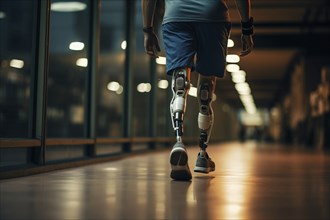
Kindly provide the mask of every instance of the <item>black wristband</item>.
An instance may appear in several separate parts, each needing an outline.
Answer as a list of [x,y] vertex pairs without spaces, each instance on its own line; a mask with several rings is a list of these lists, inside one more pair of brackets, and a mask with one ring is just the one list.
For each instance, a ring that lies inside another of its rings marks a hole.
[[242,33],[244,35],[252,35],[253,33],[253,28],[254,30],[253,23],[253,17],[250,17],[249,21],[245,22],[241,21]]
[[144,27],[143,30],[144,33],[153,33],[154,32],[153,27],[149,26],[151,27]]
[[245,35],[253,35],[254,32],[253,27],[254,26],[250,27],[251,28],[247,29],[242,28],[242,34]]
[[254,23],[253,18],[254,17],[250,17],[249,21],[245,22],[241,21],[242,28],[249,28],[253,27],[253,21]]

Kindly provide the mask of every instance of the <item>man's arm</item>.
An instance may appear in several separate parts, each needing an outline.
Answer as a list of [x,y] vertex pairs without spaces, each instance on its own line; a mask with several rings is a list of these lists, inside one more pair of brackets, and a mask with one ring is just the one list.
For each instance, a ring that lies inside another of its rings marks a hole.
[[251,16],[250,13],[251,9],[251,5],[250,0],[235,0],[237,8],[239,12],[241,19],[242,22],[248,22]]
[[154,18],[157,0],[141,0],[143,20],[144,44],[145,50],[147,54],[153,57],[158,57],[157,52],[161,51],[160,50],[159,44],[157,36],[154,31],[153,27],[154,23]]
[[142,9],[143,21],[143,27],[146,28],[153,27],[154,18],[156,6],[157,0],[141,0]]
[[251,5],[250,0],[235,0],[237,8],[239,12],[241,18],[242,30],[242,34],[241,38],[243,50],[240,54],[240,56],[244,56],[248,54],[252,51],[253,45],[253,41],[252,37],[253,33],[253,19],[251,16]]

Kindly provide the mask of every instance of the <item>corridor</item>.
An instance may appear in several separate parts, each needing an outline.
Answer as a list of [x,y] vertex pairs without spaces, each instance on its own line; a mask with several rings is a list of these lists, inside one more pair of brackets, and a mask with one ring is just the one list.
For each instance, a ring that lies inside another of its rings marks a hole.
[[[330,215],[330,158],[329,153],[307,149],[297,146],[288,146],[250,142],[243,143],[237,142],[227,142],[215,145],[210,145],[208,149],[210,155],[216,163],[216,171],[207,175],[197,173],[193,173],[192,181],[186,182],[172,181],[169,177],[170,168],[168,162],[169,149],[126,157],[120,160],[57,171],[26,177],[4,180],[0,181],[0,218],[4,220],[33,219],[47,220],[64,219],[68,220],[79,219],[227,219],[266,220],[293,219],[297,220],[308,219],[329,219]],[[198,149],[194,147],[188,147],[189,161],[189,167],[193,169]]]

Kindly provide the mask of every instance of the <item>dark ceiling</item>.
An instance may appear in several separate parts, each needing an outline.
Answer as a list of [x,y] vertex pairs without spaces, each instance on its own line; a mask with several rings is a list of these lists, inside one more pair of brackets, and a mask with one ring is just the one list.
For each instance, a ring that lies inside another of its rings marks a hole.
[[[322,55],[327,53],[330,49],[330,1],[326,0],[251,0],[252,14],[255,23],[254,50],[250,55],[243,57],[239,63],[240,68],[246,71],[247,75],[246,79],[250,86],[255,103],[257,108],[268,108],[274,105],[278,95],[285,90],[284,86],[290,75],[290,69],[298,56],[309,51],[314,51]],[[242,106],[229,73],[223,80],[219,80],[217,88],[218,97],[234,107],[239,108]],[[229,54],[235,53],[238,54],[240,49],[240,19],[236,9],[234,0],[228,2],[233,25],[231,36],[235,43],[234,47],[228,50]]]

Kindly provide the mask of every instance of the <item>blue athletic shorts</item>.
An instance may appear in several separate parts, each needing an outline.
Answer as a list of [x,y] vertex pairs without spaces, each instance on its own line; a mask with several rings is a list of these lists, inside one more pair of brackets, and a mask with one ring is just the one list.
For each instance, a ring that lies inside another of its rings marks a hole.
[[172,75],[173,70],[178,68],[191,67],[193,71],[196,71],[201,74],[207,76],[212,76],[223,77],[225,72],[228,36],[230,32],[231,26],[231,22],[170,22],[162,25],[163,37],[166,53],[166,71],[168,75]]

